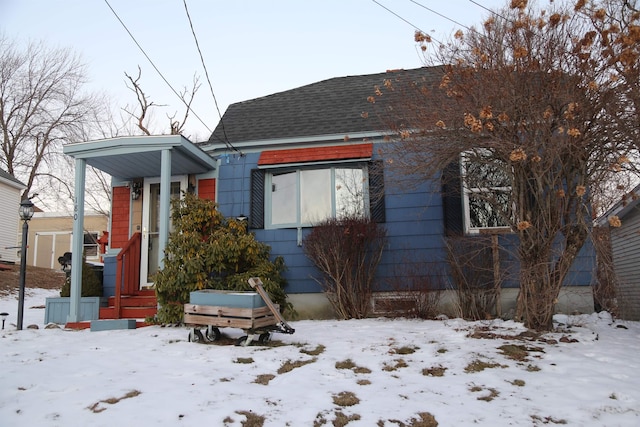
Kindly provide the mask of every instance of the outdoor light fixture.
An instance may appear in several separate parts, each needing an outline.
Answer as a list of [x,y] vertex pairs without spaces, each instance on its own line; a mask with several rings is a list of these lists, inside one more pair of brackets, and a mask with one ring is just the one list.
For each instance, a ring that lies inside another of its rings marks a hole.
[[6,312],[2,312],[1,314],[0,312],[0,316],[2,319],[2,329],[4,329],[5,323],[6,317],[7,319],[8,313]]
[[28,221],[32,219],[34,212],[34,205],[31,201],[30,199],[26,199],[21,202],[20,206],[19,211],[20,218],[24,221]]
[[131,196],[132,200],[138,200],[141,194],[141,190],[142,184],[138,181],[133,181],[131,185]]
[[[17,324],[17,329],[22,331],[23,321],[24,302],[25,292],[25,282],[26,274],[27,252],[28,230],[28,222],[33,217],[34,211],[34,206],[30,199],[28,198],[21,202],[19,210],[20,218],[24,221],[23,224],[21,250],[20,281],[19,296],[19,302]],[[3,326],[4,324],[4,318],[3,320]]]
[[244,222],[248,220],[248,217],[243,214],[241,214],[235,218],[237,219],[237,220],[241,222]]

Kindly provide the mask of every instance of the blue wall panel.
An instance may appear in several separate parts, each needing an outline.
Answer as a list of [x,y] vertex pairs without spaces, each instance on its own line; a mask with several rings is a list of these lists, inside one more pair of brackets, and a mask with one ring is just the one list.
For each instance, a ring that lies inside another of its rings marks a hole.
[[[448,270],[445,242],[442,199],[439,180],[416,186],[392,182],[391,175],[387,170],[385,192],[386,220],[384,224],[388,239],[385,252],[377,272],[377,288],[382,289],[392,289],[404,281],[410,283],[416,275],[423,275],[425,279],[443,286],[451,283]],[[320,273],[304,254],[302,247],[298,246],[298,229],[277,229],[273,230],[253,229],[257,239],[270,245],[272,256],[283,256],[287,270],[284,275],[288,283],[286,291],[290,293],[320,292],[321,287],[313,278],[320,278]],[[219,173],[218,197],[219,209],[226,216],[249,215],[251,171],[257,167],[259,152],[241,156],[233,155],[221,158]],[[518,287],[518,266],[516,248],[517,237],[514,233],[499,236],[501,248],[500,255],[501,271],[505,273],[503,287]],[[596,264],[592,246],[588,242],[574,265],[566,283],[573,285],[589,285]],[[303,237],[311,231],[303,228]]]

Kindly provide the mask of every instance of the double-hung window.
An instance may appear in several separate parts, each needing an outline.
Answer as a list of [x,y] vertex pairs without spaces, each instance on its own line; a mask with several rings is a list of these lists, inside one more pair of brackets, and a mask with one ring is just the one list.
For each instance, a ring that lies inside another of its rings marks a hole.
[[292,168],[268,170],[265,176],[265,227],[270,228],[279,228],[311,226],[329,218],[341,218],[351,216],[369,216],[369,195],[367,169],[365,165],[359,164],[352,164],[309,168]]
[[508,229],[513,210],[511,203],[511,186],[509,174],[507,169],[508,165],[490,157],[487,152],[477,152],[463,153],[461,160],[461,171],[464,193],[463,201],[465,225],[465,232],[470,233],[479,233],[485,230]]
[[83,238],[83,252],[87,259],[99,259],[99,245],[97,242],[98,236],[98,232],[85,232]]

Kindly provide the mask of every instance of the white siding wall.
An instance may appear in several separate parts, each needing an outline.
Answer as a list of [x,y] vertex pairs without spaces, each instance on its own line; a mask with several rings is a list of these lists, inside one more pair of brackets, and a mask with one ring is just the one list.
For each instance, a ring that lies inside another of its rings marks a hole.
[[14,248],[7,249],[7,247],[14,247],[18,245],[17,238],[19,230],[19,216],[18,212],[20,201],[20,190],[3,182],[0,182],[0,261],[4,261],[15,262],[19,261],[18,255],[18,250]]
[[617,298],[620,318],[631,320],[640,320],[640,206],[636,206],[634,210],[625,215],[622,219],[622,226],[618,228],[611,228],[611,240],[614,263],[616,275],[618,279]]

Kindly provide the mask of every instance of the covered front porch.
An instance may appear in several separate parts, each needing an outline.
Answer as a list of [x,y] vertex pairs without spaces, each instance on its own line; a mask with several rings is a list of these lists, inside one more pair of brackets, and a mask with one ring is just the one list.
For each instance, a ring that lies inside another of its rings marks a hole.
[[108,301],[107,306],[100,308],[100,319],[141,319],[154,316],[156,303],[153,282],[153,274],[162,268],[164,253],[171,227],[170,203],[172,197],[179,197],[183,192],[190,191],[215,200],[216,161],[187,139],[179,135],[125,137],[68,144],[63,149],[64,153],[75,159],[75,189],[70,300],[67,324],[78,324],[83,320],[80,314],[85,193],[86,189],[87,165],[109,174],[112,178],[111,189],[111,214],[109,220],[109,242],[104,265],[104,300]]

